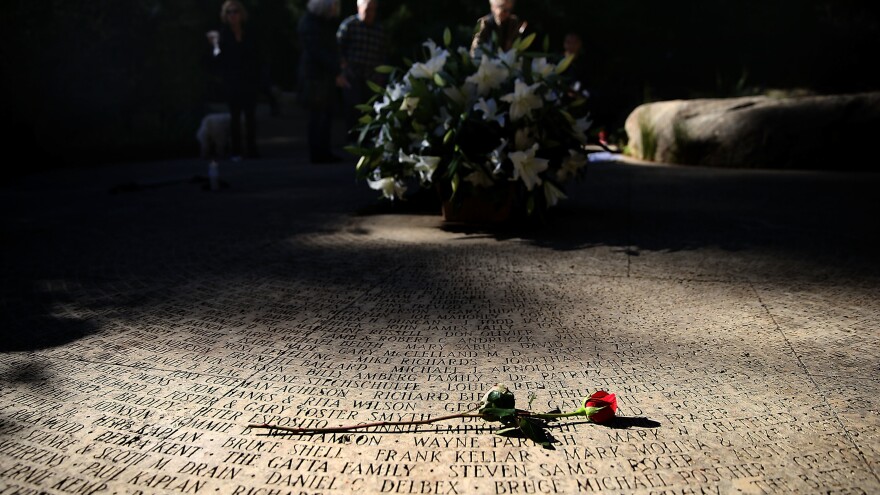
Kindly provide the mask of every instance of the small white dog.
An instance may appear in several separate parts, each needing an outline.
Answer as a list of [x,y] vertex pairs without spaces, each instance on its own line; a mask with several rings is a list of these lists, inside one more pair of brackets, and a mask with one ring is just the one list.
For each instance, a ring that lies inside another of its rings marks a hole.
[[[201,158],[206,159],[210,158],[215,159],[219,159],[228,157],[228,153],[231,146],[231,117],[229,113],[211,113],[204,117],[196,134],[196,138],[200,145]],[[244,118],[242,121],[242,133],[244,134],[247,123]]]

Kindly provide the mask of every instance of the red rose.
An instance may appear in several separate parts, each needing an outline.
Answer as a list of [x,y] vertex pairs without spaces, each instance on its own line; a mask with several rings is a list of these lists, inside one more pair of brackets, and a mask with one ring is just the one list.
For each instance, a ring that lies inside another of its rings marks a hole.
[[614,418],[617,407],[616,395],[599,390],[584,400],[584,407],[602,407],[604,408],[590,415],[589,418],[592,422],[599,423],[604,423]]

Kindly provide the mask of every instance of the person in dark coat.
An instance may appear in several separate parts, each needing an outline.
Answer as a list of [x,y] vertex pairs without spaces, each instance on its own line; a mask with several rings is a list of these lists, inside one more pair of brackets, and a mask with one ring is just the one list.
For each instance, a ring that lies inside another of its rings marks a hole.
[[[344,114],[347,131],[350,133],[357,123],[361,113],[356,106],[367,102],[373,94],[368,85],[368,81],[384,87],[386,83],[386,76],[376,71],[376,67],[387,63],[389,41],[383,25],[378,18],[379,0],[357,0],[357,13],[345,18],[341,23],[336,35],[344,74],[349,84],[343,91]],[[352,140],[353,134],[348,134],[349,140]]]
[[515,4],[515,0],[489,0],[491,13],[479,19],[477,31],[473,39],[470,52],[474,54],[480,46],[489,46],[492,51],[499,49],[507,52],[511,49],[516,38],[523,34],[527,27],[527,23],[512,13]]
[[583,45],[581,36],[574,32],[570,32],[565,35],[563,46],[565,57],[572,57],[572,61],[567,71],[567,75],[571,80],[570,94],[573,98],[578,96],[589,99],[590,95],[588,88],[588,70],[583,50]]
[[348,82],[342,73],[340,57],[336,41],[336,34],[340,9],[338,0],[309,0],[306,13],[300,19],[298,29],[302,50],[300,62],[300,100],[309,111],[308,138],[310,158],[312,163],[327,163],[336,162],[341,159],[331,152],[331,135],[333,112],[337,97],[337,87],[348,87]]
[[[256,142],[256,132],[255,109],[261,82],[262,69],[259,49],[255,34],[252,30],[247,29],[248,16],[243,4],[237,0],[226,0],[222,5],[220,17],[223,25],[220,31],[210,31],[207,36],[213,47],[213,57],[218,67],[230,113],[231,154],[234,160],[239,159],[245,150],[248,157],[255,158],[259,157]],[[242,146],[242,115],[246,123],[245,129],[246,151]]]

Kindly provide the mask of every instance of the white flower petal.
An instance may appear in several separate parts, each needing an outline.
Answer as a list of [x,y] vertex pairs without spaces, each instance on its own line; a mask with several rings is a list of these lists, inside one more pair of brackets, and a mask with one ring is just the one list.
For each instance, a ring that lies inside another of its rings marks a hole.
[[503,65],[487,57],[483,57],[476,73],[466,78],[466,82],[475,84],[477,88],[477,93],[481,96],[487,95],[490,91],[499,87],[509,77],[509,70]]
[[514,165],[514,180],[521,179],[526,186],[527,190],[532,191],[535,186],[543,184],[539,174],[547,169],[549,165],[549,160],[534,157],[538,147],[537,143],[533,147],[526,151],[518,151],[510,153],[509,156]]
[[465,177],[465,181],[469,182],[475,187],[483,187],[481,188],[491,187],[494,183],[490,176],[487,175],[482,169],[474,171]]
[[398,181],[391,177],[387,177],[376,180],[369,180],[367,181],[370,187],[375,190],[381,191],[384,197],[391,200],[402,199],[407,187]]
[[526,116],[530,116],[532,111],[543,106],[543,101],[541,97],[535,93],[536,89],[540,86],[540,82],[532,85],[528,85],[519,78],[515,83],[514,92],[501,97],[501,100],[510,103],[510,116],[512,121],[517,121]]
[[440,157],[430,156],[417,156],[418,162],[414,167],[415,171],[419,173],[421,182],[431,182],[431,179],[440,161]]
[[549,181],[544,183],[543,189],[547,206],[555,206],[559,200],[567,199],[567,196],[553,184]]
[[420,99],[417,97],[405,96],[403,102],[400,109],[406,111],[409,116],[411,116],[418,106]]
[[540,57],[532,60],[532,75],[539,76],[543,79],[547,79],[546,78],[554,73],[556,68],[554,64],[548,62],[546,57]]
[[564,182],[576,176],[580,170],[587,164],[587,157],[580,153],[574,150],[569,150],[570,156],[564,160],[559,170],[557,170],[556,176],[557,180]]

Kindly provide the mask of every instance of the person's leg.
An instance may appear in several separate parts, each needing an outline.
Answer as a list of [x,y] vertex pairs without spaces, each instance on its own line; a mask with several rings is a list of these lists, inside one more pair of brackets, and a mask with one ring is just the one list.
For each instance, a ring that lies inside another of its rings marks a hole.
[[325,107],[318,110],[319,116],[318,133],[318,137],[320,145],[320,151],[326,159],[332,157],[331,146],[332,113],[329,108]]
[[246,121],[245,131],[247,150],[247,156],[251,158],[259,158],[260,156],[256,142],[257,122],[256,124],[255,109],[256,105],[255,101],[250,101],[245,104],[244,109],[245,123]]
[[321,115],[320,111],[314,107],[309,110],[308,133],[308,143],[310,160],[314,162],[319,160],[323,151],[320,137],[322,128]]
[[230,98],[228,102],[230,113],[230,121],[231,157],[240,157],[242,153],[241,116],[242,112],[242,105],[240,101],[234,98]]
[[354,107],[365,102],[366,86],[365,79],[354,77],[349,80],[350,87],[343,90],[343,112],[345,123],[346,141],[352,142],[357,134],[352,131],[358,122],[361,112]]

